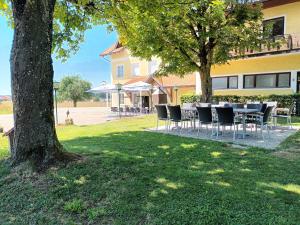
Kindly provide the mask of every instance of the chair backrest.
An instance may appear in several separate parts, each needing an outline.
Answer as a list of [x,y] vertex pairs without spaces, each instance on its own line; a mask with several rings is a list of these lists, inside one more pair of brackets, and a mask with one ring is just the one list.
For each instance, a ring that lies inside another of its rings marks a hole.
[[268,121],[273,108],[275,107],[271,106],[267,106],[267,107],[264,113],[263,118],[263,123],[267,123]]
[[167,109],[166,105],[155,105],[155,106],[157,113],[158,119],[168,119],[168,116]]
[[200,121],[204,123],[208,123],[212,122],[212,112],[211,107],[196,107],[197,109],[198,114],[199,118]]
[[180,121],[182,119],[181,114],[181,109],[179,105],[173,106],[168,105],[168,107],[167,105],[169,111],[170,119],[176,121]]
[[264,113],[267,108],[267,104],[263,103],[261,106],[260,112],[263,113]]
[[262,105],[261,104],[251,103],[249,104],[247,104],[247,109],[256,109],[260,111],[262,107]]
[[244,104],[240,103],[232,103],[232,107],[235,109],[243,109],[244,108]]
[[118,112],[118,108],[116,107],[111,107],[111,112]]
[[129,106],[125,106],[125,112],[130,112],[130,110]]
[[224,106],[226,108],[228,108],[233,107],[231,103],[225,103]]
[[234,115],[233,108],[231,107],[226,108],[222,107],[216,107],[216,110],[218,118],[219,123],[229,124],[233,124],[234,122]]

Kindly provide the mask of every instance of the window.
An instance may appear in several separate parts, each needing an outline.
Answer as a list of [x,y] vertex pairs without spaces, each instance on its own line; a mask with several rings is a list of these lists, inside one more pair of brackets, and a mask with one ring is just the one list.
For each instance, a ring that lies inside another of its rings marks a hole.
[[244,88],[285,88],[290,87],[290,73],[276,73],[272,74],[268,74],[252,75],[244,75]]
[[140,74],[140,68],[139,63],[136,63],[132,64],[132,72],[133,76],[139,76]]
[[149,62],[149,74],[151,75],[155,73],[158,69],[158,65],[157,61],[153,60]]
[[118,65],[117,68],[117,77],[119,78],[123,78],[124,76],[124,65]]
[[280,36],[284,35],[284,29],[285,19],[284,17],[281,17],[273,19],[263,21],[263,24],[264,30],[268,27],[270,27],[271,31],[271,36]]
[[276,86],[276,74],[270,74],[268,75],[260,75],[256,77],[256,88],[275,88]]
[[279,88],[290,87],[290,74],[288,73],[281,73],[283,74],[278,74],[278,86]]
[[237,89],[238,87],[238,77],[236,76],[231,76],[227,77],[222,77],[212,78],[212,88],[213,90],[224,89]]
[[227,77],[223,77],[221,78],[212,78],[212,88],[213,90],[222,89],[227,89]]
[[238,87],[238,77],[236,76],[232,76],[234,77],[229,77],[228,80],[228,88],[231,89],[237,89]]

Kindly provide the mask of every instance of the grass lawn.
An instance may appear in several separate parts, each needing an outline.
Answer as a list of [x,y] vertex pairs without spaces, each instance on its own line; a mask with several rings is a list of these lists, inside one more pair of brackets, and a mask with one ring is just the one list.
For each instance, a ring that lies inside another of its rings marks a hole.
[[[267,150],[254,148],[238,149],[222,143],[184,138],[162,134],[150,133],[142,129],[156,125],[153,115],[144,118],[126,119],[95,126],[75,127],[58,127],[58,136],[68,151],[80,153],[85,156],[85,160],[61,169],[54,169],[43,175],[38,179],[34,176],[12,174],[4,160],[8,156],[6,139],[0,138],[0,224],[127,224],[131,225],[146,224],[231,224],[296,224],[300,222],[300,159],[280,157]],[[299,132],[281,147],[299,148],[300,138]]]
[[13,110],[12,105],[12,103],[8,101],[3,101],[5,102],[0,102],[0,115],[5,114],[11,114]]

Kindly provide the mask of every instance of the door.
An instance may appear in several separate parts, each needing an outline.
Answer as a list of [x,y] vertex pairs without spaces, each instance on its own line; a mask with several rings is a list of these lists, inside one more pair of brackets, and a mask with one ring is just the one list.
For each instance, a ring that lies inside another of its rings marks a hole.
[[148,107],[149,109],[149,96],[142,96],[142,106],[143,108]]
[[298,72],[297,75],[297,93],[300,93],[300,72]]

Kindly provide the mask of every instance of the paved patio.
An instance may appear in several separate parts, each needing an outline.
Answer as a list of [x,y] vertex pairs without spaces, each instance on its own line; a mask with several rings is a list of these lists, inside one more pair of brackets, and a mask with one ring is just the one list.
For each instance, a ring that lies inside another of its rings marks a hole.
[[[110,108],[102,107],[83,107],[81,108],[58,108],[58,120],[59,124],[64,124],[65,122],[66,117],[66,113],[69,109],[70,115],[70,116],[73,120],[75,125],[89,125],[100,124],[111,120],[118,119],[118,115],[110,112]],[[3,126],[5,131],[13,127],[13,116],[12,114],[10,115],[0,115],[0,125],[2,128]]]
[[266,131],[263,132],[264,136],[264,140],[262,137],[259,128],[256,136],[255,128],[251,133],[251,128],[247,126],[247,136],[242,140],[242,127],[239,128],[239,132],[234,141],[233,138],[233,131],[230,131],[229,127],[223,134],[218,137],[215,135],[211,136],[212,132],[211,127],[208,128],[208,133],[206,130],[206,126],[202,128],[198,134],[197,129],[188,128],[182,129],[174,129],[168,132],[165,131],[165,126],[158,127],[157,131],[155,127],[147,130],[153,132],[166,133],[172,135],[208,140],[218,141],[226,143],[231,143],[235,145],[242,146],[247,146],[263,148],[270,149],[275,149],[282,142],[291,135],[296,133],[299,129],[299,127],[289,129],[289,127],[277,127],[270,130],[270,137]]

